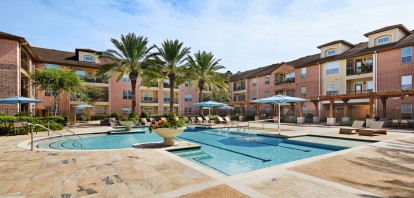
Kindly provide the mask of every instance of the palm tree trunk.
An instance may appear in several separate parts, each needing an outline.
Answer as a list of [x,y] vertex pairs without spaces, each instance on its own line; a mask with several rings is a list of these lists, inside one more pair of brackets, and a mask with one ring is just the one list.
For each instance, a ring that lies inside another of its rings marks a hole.
[[137,103],[136,94],[136,85],[138,76],[137,73],[131,72],[129,75],[130,80],[131,84],[132,92],[131,90],[132,98],[132,106],[131,113],[132,111],[135,115],[136,113],[136,107]]
[[[199,87],[199,102],[203,102],[203,88]],[[200,111],[200,115],[204,116],[203,107],[200,107],[199,110]]]
[[174,107],[173,109],[174,105],[173,107],[174,103],[174,87],[175,79],[170,77],[169,79],[170,83],[170,113],[174,113]]

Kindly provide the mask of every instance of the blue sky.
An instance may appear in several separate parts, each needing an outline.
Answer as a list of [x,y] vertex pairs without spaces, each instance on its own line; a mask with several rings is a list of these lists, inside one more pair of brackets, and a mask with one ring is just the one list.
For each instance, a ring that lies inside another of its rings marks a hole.
[[159,44],[166,39],[178,39],[191,49],[193,53],[199,50],[212,51],[218,58],[222,59],[221,64],[231,71],[236,72],[294,59],[319,52],[316,46],[335,40],[343,39],[353,43],[359,43],[367,40],[362,34],[388,25],[403,24],[409,29],[414,29],[414,1],[372,0],[354,0],[350,1],[318,0],[279,1],[275,0],[164,0],[45,0],[14,0],[2,2],[0,10],[0,31],[6,32],[25,37],[32,46],[72,51],[76,48],[91,48],[97,50],[105,50],[111,48],[110,38],[119,38],[121,34],[131,32],[148,37],[151,44]]

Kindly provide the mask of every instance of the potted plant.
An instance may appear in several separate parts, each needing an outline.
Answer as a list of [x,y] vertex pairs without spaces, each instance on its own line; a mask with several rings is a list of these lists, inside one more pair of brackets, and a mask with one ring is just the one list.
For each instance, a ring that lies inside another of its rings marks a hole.
[[185,126],[185,123],[183,119],[176,120],[175,115],[174,113],[170,113],[168,117],[169,121],[165,120],[161,120],[157,123],[151,124],[151,129],[161,137],[163,137],[164,141],[160,144],[166,146],[171,146],[175,144],[174,138],[182,134],[185,129],[184,124]]
[[135,115],[132,111],[129,115],[130,116],[125,116],[121,117],[119,123],[120,125],[125,127],[125,131],[130,131],[135,124],[139,119],[139,116]]

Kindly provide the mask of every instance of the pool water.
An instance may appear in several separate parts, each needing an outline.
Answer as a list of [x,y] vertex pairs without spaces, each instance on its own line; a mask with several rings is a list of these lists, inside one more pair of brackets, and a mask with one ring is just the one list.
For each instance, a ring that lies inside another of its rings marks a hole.
[[[215,170],[226,175],[234,175],[302,159],[329,153],[348,148],[348,146],[338,146],[329,142],[330,139],[335,143],[338,139],[331,138],[326,138],[318,139],[318,137],[304,138],[305,141],[287,139],[263,136],[245,133],[225,132],[215,129],[196,129],[186,129],[183,134],[176,138],[201,145],[202,148],[171,151],[172,153],[194,162]],[[42,141],[38,143],[38,148],[49,148],[65,150],[76,149],[88,150],[95,149],[106,149],[131,148],[132,144],[163,141],[155,132],[147,131],[143,133],[111,134],[101,134],[81,135],[81,139],[74,136],[67,138],[53,138],[49,140]],[[369,142],[349,140],[342,140],[340,141],[358,142],[347,145],[360,145],[369,143]]]

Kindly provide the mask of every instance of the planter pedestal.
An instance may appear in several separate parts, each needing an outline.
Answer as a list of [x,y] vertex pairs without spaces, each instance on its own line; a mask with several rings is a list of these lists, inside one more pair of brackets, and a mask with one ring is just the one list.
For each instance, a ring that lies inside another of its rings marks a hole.
[[297,117],[297,124],[304,124],[305,122],[305,117]]
[[318,117],[313,117],[313,123],[317,123],[316,124],[320,123],[320,118]]
[[120,125],[125,127],[125,131],[130,131],[134,125],[134,122],[132,121],[119,121]]
[[175,142],[174,138],[182,134],[185,129],[185,127],[181,128],[176,128],[178,129],[169,128],[164,128],[152,129],[155,133],[161,137],[163,137],[164,141],[164,142],[161,143],[161,145],[166,146],[171,146],[175,144]]
[[336,122],[336,118],[327,118],[327,125],[330,126],[334,126]]

